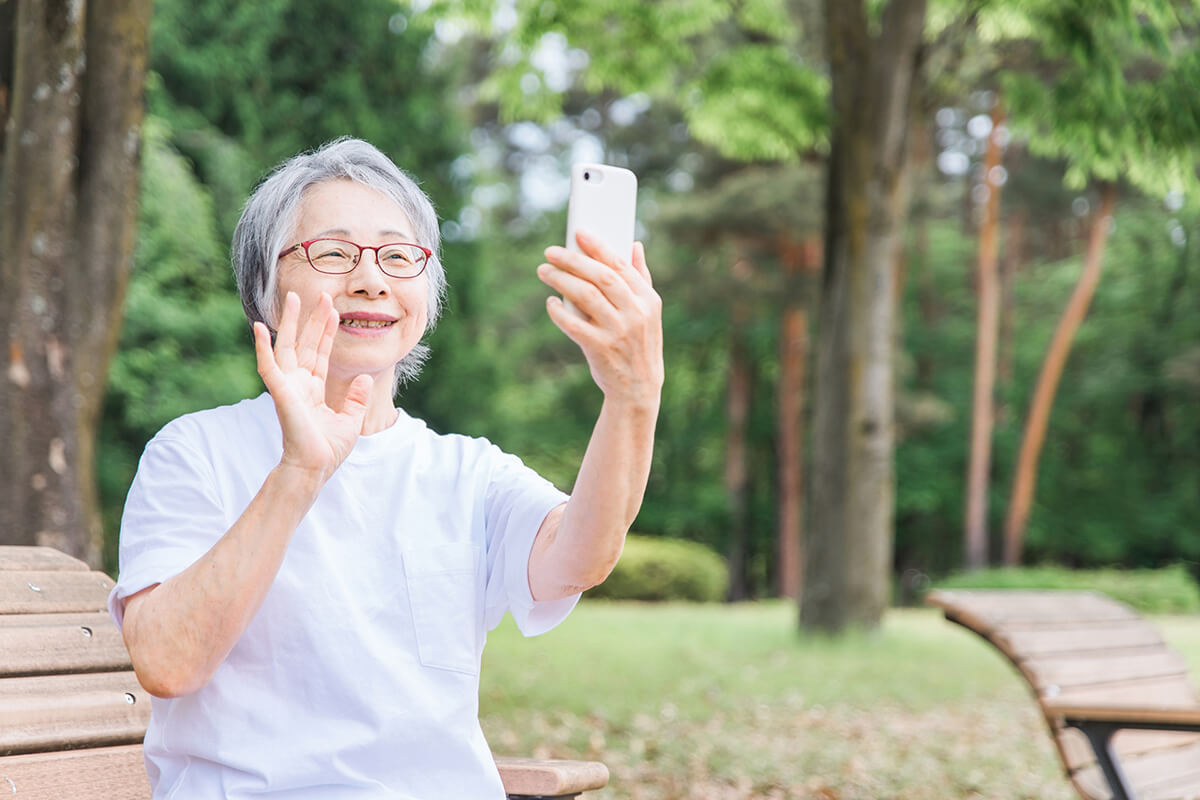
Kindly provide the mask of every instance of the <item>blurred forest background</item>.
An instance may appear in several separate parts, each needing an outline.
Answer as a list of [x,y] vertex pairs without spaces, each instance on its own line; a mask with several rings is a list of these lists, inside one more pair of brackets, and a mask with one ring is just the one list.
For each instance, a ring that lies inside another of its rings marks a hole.
[[[258,394],[252,347],[228,263],[228,242],[246,196],[270,166],[341,134],[365,137],[421,181],[441,215],[450,298],[422,378],[402,392],[401,404],[436,429],[486,436],[564,488],[571,486],[601,400],[576,349],[546,318],[536,268],[543,247],[563,240],[568,165],[582,159],[628,166],[640,176],[639,225],[665,311],[666,379],[650,486],[635,530],[647,536],[697,541],[726,556],[732,600],[799,593],[780,565],[781,540],[800,535],[817,354],[831,122],[822,14],[816,3],[735,2],[582,4],[579,12],[554,6],[361,0],[352,7],[326,0],[156,0],[152,17],[136,245],[119,344],[109,372],[95,455],[105,540],[104,565],[112,572],[121,507],[144,443],[175,415]],[[1177,53],[1194,69],[1197,18],[1191,4],[1106,2],[1098,12],[1087,3],[923,3],[921,76],[911,99],[909,202],[891,259],[895,404],[894,594],[903,600],[951,570],[1002,562],[1021,442],[1050,343],[1084,271],[1090,238],[1105,243],[1098,282],[1057,384],[1023,544],[1007,560],[1073,566],[1200,566],[1200,234],[1194,174],[1171,159],[1195,145],[1182,132],[1199,129],[1195,101],[1171,90]],[[994,366],[982,435],[989,445],[973,502],[968,481],[980,358]],[[981,298],[992,310],[993,351],[978,350]],[[972,563],[966,527],[972,501],[985,535]],[[1136,126],[1148,125],[1183,144],[1156,141]],[[636,57],[619,36],[645,37]]]

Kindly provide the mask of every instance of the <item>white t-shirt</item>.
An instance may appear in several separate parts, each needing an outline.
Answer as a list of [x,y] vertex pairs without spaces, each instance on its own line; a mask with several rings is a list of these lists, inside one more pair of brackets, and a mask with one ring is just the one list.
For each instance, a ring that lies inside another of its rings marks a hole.
[[[526,574],[532,542],[547,513],[567,496],[486,440],[436,434],[403,412],[387,430],[361,438],[296,530],[278,575],[245,633],[205,687],[184,697],[154,700],[144,751],[155,800],[371,798],[500,800],[504,791],[478,721],[479,668],[486,634],[509,610],[525,636],[546,632],[567,616],[579,597],[534,603]],[[265,394],[251,400],[182,417],[170,423],[147,445],[125,507],[120,540],[120,575],[109,599],[110,612],[120,626],[126,597],[179,573],[208,551],[243,512],[281,456],[281,436],[272,400]]]

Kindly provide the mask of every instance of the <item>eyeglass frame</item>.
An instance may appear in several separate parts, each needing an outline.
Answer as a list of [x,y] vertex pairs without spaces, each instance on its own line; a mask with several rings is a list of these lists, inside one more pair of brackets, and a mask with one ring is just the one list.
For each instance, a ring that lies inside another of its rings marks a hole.
[[[361,261],[364,252],[368,250],[374,251],[376,263],[382,272],[389,277],[401,280],[407,280],[419,277],[425,270],[433,254],[430,248],[411,242],[389,242],[376,246],[363,245],[353,241],[337,237],[317,237],[309,240],[300,242],[280,252],[276,258],[281,259],[299,249],[303,250],[306,260],[313,269],[321,274],[334,275],[346,275],[352,273]],[[358,250],[358,254],[349,270],[342,272],[329,272],[318,267],[313,263],[308,247],[319,241],[334,241],[355,246]],[[425,257],[422,262],[420,271],[412,275],[400,276],[391,274],[382,264],[379,259],[379,250],[398,245],[414,247],[421,251]]]

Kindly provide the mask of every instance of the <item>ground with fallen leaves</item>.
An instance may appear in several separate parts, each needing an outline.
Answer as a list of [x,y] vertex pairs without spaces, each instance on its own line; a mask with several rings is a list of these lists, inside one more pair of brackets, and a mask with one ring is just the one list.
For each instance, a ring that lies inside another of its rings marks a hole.
[[[783,602],[731,606],[645,605],[585,601],[558,630],[526,641],[508,620],[488,637],[481,694],[481,719],[495,753],[603,761],[610,768],[610,787],[585,796],[590,800],[833,800],[971,798],[1074,800],[1077,796],[1063,774],[1044,724],[1023,682],[1001,657],[982,641],[927,608],[890,611],[881,630],[831,639],[797,634],[795,608]],[[1170,617],[1159,621],[1170,640],[1195,664],[1200,663],[1200,622]]]

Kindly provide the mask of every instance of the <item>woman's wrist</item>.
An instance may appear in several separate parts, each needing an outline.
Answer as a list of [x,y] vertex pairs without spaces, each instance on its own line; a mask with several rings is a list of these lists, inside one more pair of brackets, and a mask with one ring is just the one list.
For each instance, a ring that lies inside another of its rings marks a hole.
[[273,485],[275,489],[282,492],[293,501],[303,503],[305,510],[316,499],[329,476],[325,471],[299,465],[283,459],[272,469],[267,478],[267,483]]
[[606,394],[604,398],[603,407],[611,411],[631,416],[635,418],[645,418],[656,419],[661,403],[661,387],[656,387],[634,392],[626,392]]

